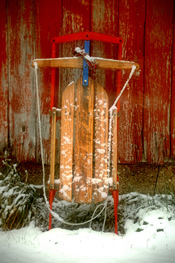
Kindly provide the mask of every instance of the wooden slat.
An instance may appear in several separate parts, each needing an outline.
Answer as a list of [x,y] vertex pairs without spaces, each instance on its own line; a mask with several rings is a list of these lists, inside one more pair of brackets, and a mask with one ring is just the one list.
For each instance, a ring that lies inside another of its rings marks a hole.
[[35,91],[33,87],[33,73],[31,70],[31,61],[34,56],[34,43],[35,39],[34,28],[34,8],[32,0],[28,0],[24,1],[8,1],[7,8],[8,13],[7,17],[8,39],[8,46],[7,46],[9,61],[9,76],[8,80],[9,94],[9,134],[10,142],[13,147],[13,155],[21,162],[35,160],[35,150],[36,142],[35,138],[36,132],[36,106]]
[[173,10],[173,0],[168,1],[168,5],[165,1],[154,0],[152,1],[147,1],[146,31],[145,48],[145,76],[144,99],[144,149],[145,159],[150,163],[163,163],[164,158],[170,158],[170,107],[171,85],[171,63],[172,41],[172,32]]
[[[33,36],[35,39],[35,41],[31,41],[35,48],[32,54],[32,60],[35,57],[40,57],[42,58],[47,57],[51,57],[51,38],[57,35],[59,35],[62,27],[62,1],[49,0],[49,2],[47,1],[39,0],[35,1],[31,0],[34,7],[33,15],[35,16],[35,20]],[[50,156],[51,148],[50,150],[51,128],[51,120],[49,112],[50,108],[50,101],[51,79],[51,70],[46,69],[42,69],[42,73],[41,70],[38,75],[39,79],[40,101],[40,107],[42,119],[41,118],[43,130],[42,131],[43,139],[44,157],[45,163],[50,164]],[[39,139],[38,128],[36,128],[36,155],[37,161],[40,161],[40,148]],[[58,74],[56,74],[55,104],[53,105],[56,107],[60,107],[58,104],[59,95],[58,92],[58,82],[57,78]],[[56,133],[56,145],[58,145],[59,137],[58,139]],[[58,146],[55,151],[58,152]],[[32,75],[32,72],[30,67],[30,71]],[[35,99],[32,101],[35,102]],[[37,124],[37,121],[34,123]],[[31,59],[30,64],[31,66]]]
[[[65,58],[47,59],[35,59],[32,63],[33,68],[34,67],[34,63],[35,61],[38,65],[38,67],[49,67],[68,68],[78,68],[82,69],[83,67],[83,59],[81,58],[69,57],[71,58]],[[114,70],[121,69],[131,69],[134,64],[136,66],[136,70],[139,70],[139,64],[134,62],[126,61],[122,61],[110,59],[106,59],[94,57],[91,58],[94,59],[95,59],[98,64],[98,68],[103,69],[110,69]]]
[[[118,18],[119,8],[118,10],[119,3],[118,5],[119,0],[106,1],[96,0],[91,0],[91,31],[101,33],[107,34],[113,36],[118,36],[120,37],[119,33]],[[100,70],[96,75],[96,79],[101,86],[104,87],[108,94],[109,100],[109,107],[113,104],[116,93],[116,72],[111,72],[111,70]],[[118,49],[116,44],[107,43],[98,41],[91,41],[91,56],[112,59],[117,59],[117,51]]]
[[[89,14],[90,2],[88,1],[81,1],[63,0],[65,1],[61,1],[62,3],[61,12],[62,21],[62,25],[64,25],[61,30],[60,35],[65,35],[82,31],[87,30],[89,30],[89,21],[90,17]],[[75,81],[76,84],[77,82],[82,73],[82,70],[75,68],[60,68],[59,70],[60,82],[60,96],[62,96],[62,92],[63,92],[65,87],[72,81]],[[72,41],[74,42],[59,44],[56,50],[60,52],[58,56],[56,52],[56,57],[72,57],[76,46],[78,46],[82,48],[84,47],[84,41]],[[80,125],[79,129],[81,127],[81,123]],[[58,33],[57,35],[54,36],[58,36]],[[75,164],[72,165],[75,166]],[[75,153],[75,148],[74,151]]]
[[7,34],[6,17],[7,17],[6,2],[7,1],[3,1],[1,2],[0,15],[1,19],[0,20],[0,33],[1,31],[0,40],[1,45],[0,52],[0,102],[1,100],[0,107],[0,153],[2,153],[4,147],[8,145],[8,119],[7,115],[8,109],[8,83],[7,62],[8,57],[7,52],[7,37],[6,39]]
[[[120,37],[124,38],[123,49],[123,55],[122,59],[132,61],[138,62],[140,66],[141,71],[133,76],[128,86],[122,95],[120,101],[119,126],[119,132],[118,149],[119,159],[121,163],[133,163],[142,161],[142,156],[143,148],[142,141],[143,119],[143,96],[144,82],[143,84],[144,76],[143,77],[144,69],[144,37],[145,11],[145,0],[133,1],[127,0],[125,1],[119,1],[119,25]],[[122,87],[129,76],[128,72],[124,71],[123,70],[122,77]]]
[[112,129],[112,172],[113,184],[115,188],[119,187],[117,185],[117,169],[118,157],[118,153],[117,155],[118,151],[117,136],[118,131],[117,126],[117,110],[116,108],[113,112],[113,116]]
[[60,161],[60,189],[59,194],[60,198],[65,199],[63,200],[71,201],[72,199],[72,184],[73,170],[72,172],[73,164],[73,138],[74,116],[74,83],[73,81],[64,91],[62,96],[62,100],[61,121],[61,140]]
[[54,189],[55,170],[55,157],[56,141],[56,108],[52,108],[52,113],[51,130],[51,153],[50,170],[50,189]]
[[74,154],[74,164],[75,168],[74,181],[74,201],[80,203],[90,203],[92,200],[92,184],[91,179],[92,181],[93,167],[93,118],[94,96],[94,85],[93,80],[89,77],[89,83],[88,87],[82,87],[82,77],[77,81],[76,100],[76,110],[75,114],[76,118],[75,139]]
[[108,154],[108,96],[105,90],[98,83],[95,88],[95,111],[94,115],[95,123],[94,146],[95,158],[95,169],[94,173],[95,175],[93,181],[93,186],[94,202],[100,202],[105,200],[107,196],[108,187],[107,180],[106,180],[108,176],[108,158],[107,160]]
[[175,159],[175,20],[174,18],[173,31],[173,45],[172,62],[172,83],[171,100],[171,157]]
[[[62,21],[62,25],[64,25],[61,30],[60,35],[64,35],[85,31],[89,31],[90,19],[90,1],[83,1],[79,0],[75,1],[69,0],[60,1],[62,2],[62,15],[61,13]],[[73,81],[77,82],[82,73],[83,72],[79,69],[75,68],[67,68],[65,69],[61,68],[59,69],[60,81],[60,86],[61,87],[60,97],[65,87],[72,81]],[[72,57],[74,51],[76,47],[84,48],[84,41],[78,40],[80,41],[74,41],[61,44],[59,44],[59,49],[56,50],[60,50],[59,51],[59,55],[56,55],[56,57]],[[58,33],[57,35],[54,36],[58,36]]]

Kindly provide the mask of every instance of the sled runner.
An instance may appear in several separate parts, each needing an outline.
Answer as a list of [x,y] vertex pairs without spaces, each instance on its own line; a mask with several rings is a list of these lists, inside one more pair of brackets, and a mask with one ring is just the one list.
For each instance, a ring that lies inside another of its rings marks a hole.
[[[59,191],[59,197],[67,201],[73,201],[79,203],[89,203],[93,202],[98,203],[104,201],[107,197],[109,189],[114,197],[115,229],[117,234],[117,216],[118,194],[117,157],[117,110],[114,106],[111,112],[111,116],[109,116],[109,110],[108,95],[104,87],[98,84],[93,78],[89,77],[88,68],[94,69],[98,68],[118,70],[125,69],[131,69],[134,64],[138,71],[139,67],[138,63],[123,61],[121,59],[123,39],[101,34],[89,32],[84,32],[65,36],[57,37],[52,39],[52,59],[35,59],[31,65],[37,63],[38,67],[52,67],[51,108],[52,115],[51,136],[51,153],[49,195],[50,208],[52,209],[52,203],[56,191]],[[61,128],[60,151],[60,184],[55,184],[55,158],[56,124],[56,116],[57,110],[54,105],[55,87],[55,67],[72,68],[79,68],[83,69],[83,75],[75,82],[70,83],[65,89],[62,95],[61,102]],[[89,52],[90,40],[102,41],[118,44],[118,60],[106,59],[98,58],[89,56]],[[55,54],[56,44],[80,39],[85,41],[85,50],[79,48],[74,51],[78,57],[64,58],[55,58]],[[117,81],[116,96],[120,93],[120,84],[121,74],[118,73]],[[49,229],[51,228],[51,216],[50,214]],[[111,124],[109,124],[109,117],[112,119]]]

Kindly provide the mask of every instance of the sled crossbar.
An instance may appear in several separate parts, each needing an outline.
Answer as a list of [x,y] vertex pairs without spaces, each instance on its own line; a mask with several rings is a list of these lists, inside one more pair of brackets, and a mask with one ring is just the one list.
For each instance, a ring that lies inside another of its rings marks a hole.
[[[34,63],[35,61],[38,65],[38,67],[43,67],[62,68],[78,68],[83,69],[83,58],[72,57],[68,57],[66,58],[58,58],[40,59],[36,59],[32,61],[32,65],[34,68]],[[120,70],[125,69],[131,69],[134,64],[136,66],[136,70],[139,70],[140,68],[138,63],[127,61],[119,60],[107,59],[95,57],[90,57],[93,59],[97,62],[98,66],[98,68],[105,69]]]
[[108,35],[94,32],[84,31],[86,32],[81,32],[65,35],[57,37],[52,38],[51,41],[52,44],[64,43],[66,42],[82,40],[93,40],[105,42],[117,44],[121,44],[123,43],[123,39],[119,37],[113,36]]

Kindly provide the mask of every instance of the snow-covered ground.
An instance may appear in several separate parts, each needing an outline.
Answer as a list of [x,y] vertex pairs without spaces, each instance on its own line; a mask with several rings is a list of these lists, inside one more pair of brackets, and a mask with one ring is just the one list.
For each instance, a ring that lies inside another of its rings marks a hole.
[[[39,228],[34,226],[34,222],[31,222],[29,226],[18,230],[4,231],[0,230],[0,263],[36,263],[40,262],[44,263],[55,262],[89,263],[111,263],[115,262],[130,263],[175,263],[175,216],[173,206],[165,205],[162,206],[158,205],[156,209],[151,203],[146,207],[130,207],[131,209],[128,214],[134,214],[135,219],[128,217],[124,224],[125,234],[119,234],[118,236],[113,233],[105,233],[93,231],[92,229],[87,228],[76,230],[67,230],[59,228],[56,228],[49,231],[42,232]],[[156,199],[154,199],[155,204]]]

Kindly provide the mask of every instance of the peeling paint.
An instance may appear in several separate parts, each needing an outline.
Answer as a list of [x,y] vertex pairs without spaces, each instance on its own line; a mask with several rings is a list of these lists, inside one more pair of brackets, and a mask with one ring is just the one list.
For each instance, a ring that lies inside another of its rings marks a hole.
[[[8,1],[8,10],[6,10],[6,2],[2,1],[1,12],[1,21],[0,28],[2,32],[0,58],[0,96],[1,100],[0,111],[0,152],[7,143],[12,144],[18,159],[32,160],[40,158],[38,130],[36,107],[34,77],[30,63],[35,56],[42,57],[51,57],[51,49],[50,38],[57,35],[66,34],[80,31],[89,30],[114,35],[119,34],[124,40],[123,59],[138,61],[141,67],[140,75],[135,76],[121,99],[121,107],[119,121],[119,155],[121,164],[127,162],[132,163],[142,161],[142,152],[144,152],[144,159],[150,162],[160,162],[171,155],[175,159],[175,110],[174,102],[175,93],[174,70],[175,56],[171,55],[173,41],[172,43],[173,0],[170,0],[168,5],[163,1],[154,1],[136,0],[132,2],[128,0],[122,1],[108,1],[92,0],[90,5],[90,1],[62,1],[63,5],[61,8],[61,1],[51,1],[49,7],[47,1],[21,0],[17,1]],[[47,68],[39,71],[40,101],[41,107],[43,140],[45,160],[49,163],[50,155],[50,118],[49,114],[50,94],[50,72]],[[115,74],[111,72],[97,71],[96,80],[109,92],[110,104],[114,98]],[[105,43],[91,42],[91,53],[96,56],[113,58],[116,54],[116,48]],[[61,95],[67,83],[79,79],[82,70],[61,70],[59,79]],[[62,56],[72,55],[75,45],[83,47],[83,40],[75,43],[61,45],[60,52]],[[122,76],[124,81],[128,73],[123,71]],[[7,59],[9,64],[8,66],[9,76],[7,76]],[[9,105],[7,105],[8,93],[9,91]],[[174,55],[175,43],[172,50]],[[145,40],[144,37],[144,24],[145,26]],[[9,143],[8,141],[8,128],[9,130]],[[145,7],[147,11],[145,18]],[[56,101],[61,98],[57,96]],[[59,136],[57,131],[57,141]],[[95,121],[99,120],[97,116]],[[140,134],[143,129],[143,135]]]

